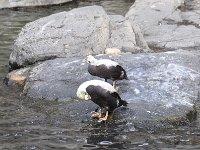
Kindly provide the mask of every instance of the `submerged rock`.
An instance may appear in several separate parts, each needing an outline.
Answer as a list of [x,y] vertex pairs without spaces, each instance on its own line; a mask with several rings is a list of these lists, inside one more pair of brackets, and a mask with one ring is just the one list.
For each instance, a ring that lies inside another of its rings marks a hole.
[[21,7],[34,6],[52,5],[60,4],[68,2],[70,2],[73,0],[61,0],[57,1],[53,0],[1,0],[0,3],[0,9],[3,8]]
[[[183,51],[176,51],[172,52],[167,52],[150,54],[131,54],[115,55],[109,58],[120,63],[125,69],[130,80],[117,81],[117,85],[118,91],[122,98],[129,103],[127,109],[120,108],[115,112],[113,117],[116,119],[128,120],[140,126],[146,126],[165,127],[174,124],[187,123],[196,118],[194,108],[195,102],[198,98],[198,93],[200,90],[200,70],[199,66],[200,60],[200,54]],[[88,103],[89,108],[83,107],[82,103],[79,103],[76,95],[76,91],[78,87],[82,82],[93,79],[98,79],[100,78],[91,76],[87,71],[87,65],[82,63],[82,59],[78,60],[65,58],[58,58],[53,60],[49,60],[38,64],[30,71],[23,91],[26,96],[36,98],[51,100],[74,101],[66,107],[73,113],[82,115],[82,120],[86,117],[83,112],[87,109],[88,111],[92,111],[91,108],[95,108],[94,104]],[[108,58],[108,55],[98,56],[99,58]]]
[[142,31],[145,39],[148,43],[149,47],[156,51],[169,50],[175,50],[180,48],[183,49],[197,49],[200,47],[200,43],[199,38],[200,32],[199,21],[200,23],[199,14],[199,10],[188,10],[182,9],[185,5],[184,0],[164,0],[166,1],[160,0],[137,0],[134,4],[130,9],[126,15],[126,18],[130,20],[133,24],[138,24]]

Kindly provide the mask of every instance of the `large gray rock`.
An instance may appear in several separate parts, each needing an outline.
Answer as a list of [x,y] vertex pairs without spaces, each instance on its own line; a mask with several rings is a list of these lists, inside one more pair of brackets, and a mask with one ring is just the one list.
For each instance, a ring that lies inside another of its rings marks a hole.
[[[173,51],[175,52],[170,52],[146,54],[124,54],[120,56],[114,56],[110,58],[119,62],[127,71],[128,76],[130,80],[118,81],[117,88],[118,86],[118,91],[122,98],[128,101],[128,109],[119,108],[114,115],[115,120],[122,119],[128,120],[140,126],[151,126],[160,127],[164,125],[164,127],[173,124],[187,123],[195,118],[195,103],[198,98],[198,92],[200,92],[200,54],[184,51]],[[27,78],[23,93],[28,97],[53,100],[69,101],[69,108],[72,113],[82,115],[82,120],[86,117],[83,112],[87,109],[88,112],[96,107],[93,103],[86,103],[87,108],[82,106],[84,105],[77,100],[76,93],[77,88],[82,82],[93,79],[98,79],[98,77],[91,76],[87,71],[87,64],[82,64],[82,60],[78,60],[62,58],[58,58],[53,60],[49,60],[41,63],[32,68],[27,77]],[[108,56],[98,56],[101,58],[108,58]]]
[[79,57],[85,56],[89,54],[103,54],[106,48],[117,48],[126,52],[128,51],[136,53],[139,52],[148,52],[148,47],[145,47],[145,50],[138,48],[141,44],[137,44],[136,41],[144,41],[141,36],[135,36],[135,31],[132,27],[132,24],[122,16],[118,15],[108,16],[102,7],[98,6],[89,6],[86,7],[74,9],[68,12],[63,12],[51,15],[47,17],[41,18],[33,22],[29,23],[23,28],[15,42],[13,47],[13,51],[10,56],[10,64],[13,69],[18,68],[32,64],[38,61],[50,59],[57,57]]
[[67,57],[80,56],[84,56],[90,53],[103,53],[106,47],[108,36],[109,38],[109,19],[106,13],[102,7],[96,6],[90,6],[71,10],[72,11],[67,12],[63,12],[51,15],[47,17],[41,18],[33,22],[27,24],[22,30],[14,45],[13,51],[10,56],[10,62],[11,66],[15,65],[20,66],[24,66],[35,63],[37,61],[48,59],[55,57],[62,57],[69,56]]
[[72,1],[73,0],[58,0],[60,1],[54,0],[0,0],[0,9],[3,8],[21,7],[28,6],[38,6],[47,5],[51,5],[60,4]]
[[199,38],[200,32],[199,23],[200,21],[198,13],[200,13],[195,10],[191,11],[183,11],[184,4],[184,0],[145,0],[141,1],[137,0],[134,4],[130,9],[125,17],[135,24],[138,24],[142,31],[145,39],[148,43],[149,47],[155,50],[175,50],[179,48],[186,49],[191,48],[195,49],[200,47],[200,43]]

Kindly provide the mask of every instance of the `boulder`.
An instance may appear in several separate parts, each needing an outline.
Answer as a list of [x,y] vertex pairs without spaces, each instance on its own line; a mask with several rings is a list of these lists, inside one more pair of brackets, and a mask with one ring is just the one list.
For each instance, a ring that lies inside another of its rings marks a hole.
[[[148,50],[143,51],[143,48],[139,48],[136,41],[135,34],[131,23],[122,16],[118,15],[110,15],[109,17],[102,7],[98,6],[90,6],[74,9],[68,12],[63,12],[51,15],[47,17],[41,18],[37,20],[27,24],[25,26],[20,33],[14,44],[12,53],[11,53],[9,62],[12,69],[20,68],[32,64],[36,62],[55,58],[60,57],[83,57],[89,54],[103,54],[106,48],[117,48],[125,52],[129,51],[134,53],[143,52],[148,52]],[[140,35],[136,37],[142,38]],[[143,40],[140,40],[137,38],[138,42]]]
[[[122,80],[117,82],[117,89],[122,98],[129,103],[127,108],[120,108],[116,110],[113,116],[114,120],[119,120],[128,121],[137,126],[148,127],[169,127],[172,125],[178,125],[188,123],[196,118],[195,104],[198,98],[198,93],[200,90],[200,70],[199,66],[200,60],[200,54],[181,50],[177,51],[158,53],[136,54],[131,54],[125,53],[125,54],[109,56],[109,58],[118,62],[124,67],[130,80]],[[52,60],[48,60],[40,63],[33,67],[29,73],[22,93],[28,97],[40,99],[64,101],[68,103],[66,111],[71,112],[73,114],[80,114],[83,120],[90,116],[89,112],[95,108],[95,104],[91,102],[82,102],[77,99],[76,94],[77,88],[82,82],[93,79],[102,79],[90,75],[87,71],[87,64],[82,64],[82,59],[66,58],[59,58]],[[102,58],[108,58],[109,55],[101,55],[95,57]],[[83,113],[87,109],[87,114]],[[74,115],[77,117],[80,115]]]
[[200,33],[199,23],[200,21],[197,10],[186,10],[182,8],[187,6],[185,6],[184,0],[145,0],[141,1],[137,0],[136,1],[129,10],[126,15],[126,18],[130,20],[133,24],[138,24],[141,29],[145,39],[147,42],[150,48],[156,51],[169,50],[175,50],[180,48],[183,49],[196,49],[200,47],[199,35]]
[[98,6],[90,6],[74,9],[68,12],[63,12],[54,14],[47,17],[41,18],[33,22],[26,24],[20,33],[18,38],[17,38],[13,48],[13,51],[10,56],[10,60],[11,67],[20,67],[29,65],[34,63],[38,61],[50,59],[57,57],[72,57],[85,56],[91,53],[103,53],[106,47],[108,36],[109,38],[109,19],[106,13],[102,7]]
[[73,1],[71,0],[61,0],[57,1],[53,0],[1,0],[0,3],[0,9],[5,8],[20,7],[35,6],[51,5],[55,5],[65,3]]

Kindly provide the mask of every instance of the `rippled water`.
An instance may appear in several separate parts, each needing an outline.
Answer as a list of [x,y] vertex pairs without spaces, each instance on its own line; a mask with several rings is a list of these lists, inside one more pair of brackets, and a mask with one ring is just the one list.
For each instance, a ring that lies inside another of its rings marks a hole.
[[[72,103],[74,102],[43,101],[45,100],[30,99],[20,96],[20,89],[16,89],[13,87],[8,87],[3,84],[3,80],[8,71],[8,60],[14,41],[21,29],[26,23],[51,14],[62,11],[67,11],[73,8],[89,5],[102,5],[109,14],[119,14],[124,15],[127,11],[134,1],[128,0],[120,0],[112,1],[106,0],[102,1],[96,0],[87,0],[61,6],[54,6],[49,8],[43,7],[13,10],[0,10],[0,149],[11,150],[21,150],[60,149],[141,149],[200,149],[200,125],[198,120],[188,127],[177,127],[177,128],[155,131],[149,131],[141,129],[135,129],[134,125],[128,121],[120,122],[114,120],[106,124],[101,122],[101,124],[91,121],[80,121],[75,119],[75,115],[80,116],[85,114],[72,114],[66,111],[69,106],[68,103]],[[83,103],[82,105],[87,105]]]

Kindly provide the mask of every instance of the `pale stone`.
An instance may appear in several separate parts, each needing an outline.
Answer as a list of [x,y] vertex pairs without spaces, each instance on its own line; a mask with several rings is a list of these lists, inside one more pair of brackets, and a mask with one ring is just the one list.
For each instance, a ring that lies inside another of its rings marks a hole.
[[105,50],[105,54],[117,55],[121,54],[121,50],[120,50],[116,48],[108,48]]
[[6,80],[8,85],[13,85],[11,86],[15,85],[24,87],[22,86],[24,86],[27,79],[28,73],[30,71],[30,67],[26,67],[28,68],[24,68],[16,70],[15,70],[11,72],[6,76]]

